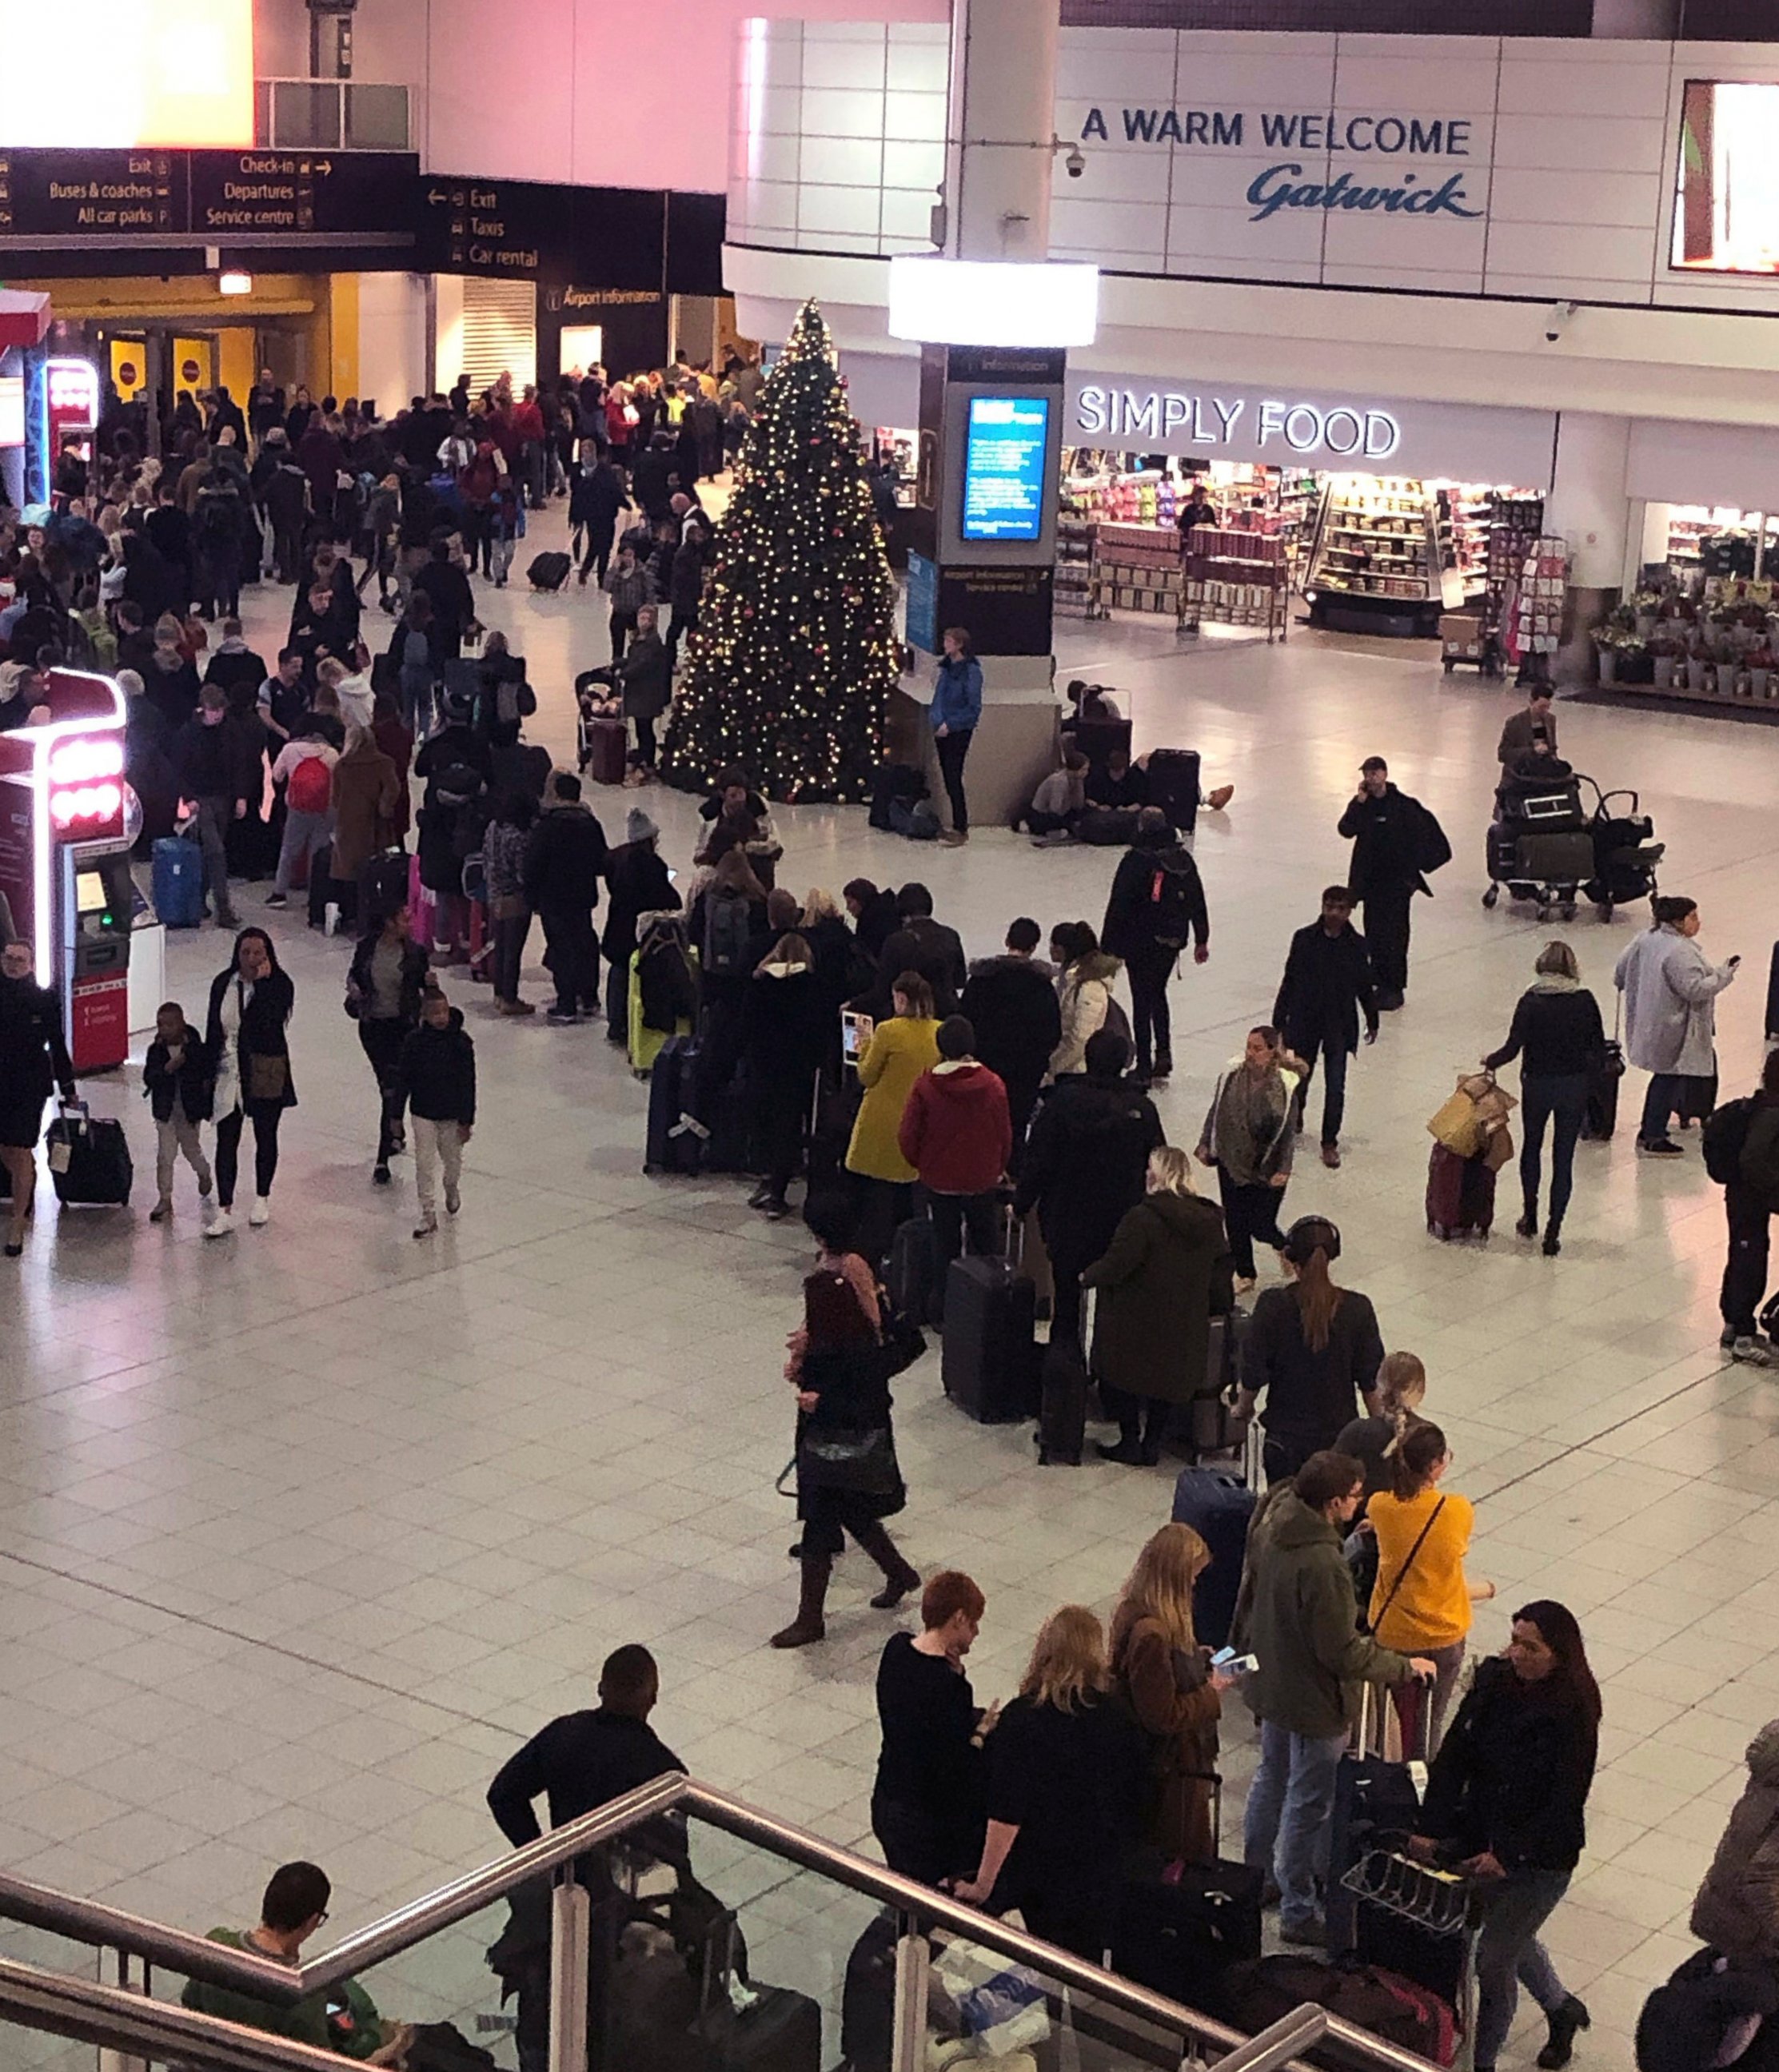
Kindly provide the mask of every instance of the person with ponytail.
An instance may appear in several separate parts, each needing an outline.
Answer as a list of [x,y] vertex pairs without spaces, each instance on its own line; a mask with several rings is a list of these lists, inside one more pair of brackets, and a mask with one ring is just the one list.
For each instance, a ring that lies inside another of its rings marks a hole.
[[1585,1807],[1594,1773],[1603,1706],[1576,1619],[1563,1604],[1537,1600],[1513,1614],[1511,1642],[1502,1655],[1482,1663],[1431,1767],[1412,1855],[1453,1867],[1476,1881],[1484,1913],[1476,1960],[1479,1998],[1474,2042],[1474,2072],[1493,2072],[1512,2026],[1520,1984],[1527,1987],[1546,2016],[1550,2035],[1536,2062],[1544,2072],[1559,2072],[1571,2061],[1575,2033],[1591,2026],[1588,2008],[1563,1986],[1538,1934],[1566,1892],[1585,1843]]
[[1266,1396],[1264,1462],[1269,1482],[1293,1476],[1312,1454],[1335,1447],[1339,1435],[1357,1413],[1361,1397],[1368,1411],[1375,1413],[1374,1388],[1384,1354],[1375,1313],[1368,1297],[1333,1284],[1328,1268],[1341,1252],[1340,1230],[1326,1218],[1304,1216],[1291,1225],[1280,1251],[1288,1282],[1260,1294],[1242,1349],[1241,1381],[1235,1415],[1244,1422],[1254,1416],[1259,1397]]
[[1394,1456],[1406,1433],[1424,1421],[1418,1414],[1426,1393],[1427,1379],[1424,1363],[1414,1353],[1399,1350],[1386,1355],[1377,1371],[1373,1391],[1377,1412],[1355,1419],[1343,1429],[1335,1443],[1336,1451],[1360,1460],[1365,1470],[1365,1502],[1391,1485]]
[[[1493,1598],[1493,1583],[1467,1581],[1463,1564],[1475,1523],[1470,1500],[1439,1488],[1452,1459],[1444,1434],[1437,1424],[1419,1420],[1402,1437],[1391,1453],[1392,1485],[1371,1497],[1366,1514],[1376,1538],[1378,1567],[1369,1602],[1369,1625],[1375,1638],[1387,1648],[1430,1659],[1436,1666],[1427,1747],[1435,1746],[1464,1661],[1474,1601]],[[1407,1753],[1419,1752],[1421,1708],[1429,1701],[1422,1685],[1411,1683],[1394,1692]]]

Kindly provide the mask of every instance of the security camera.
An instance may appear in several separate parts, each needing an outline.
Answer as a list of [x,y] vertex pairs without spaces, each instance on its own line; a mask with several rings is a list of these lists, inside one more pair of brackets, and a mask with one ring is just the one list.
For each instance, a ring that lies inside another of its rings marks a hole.
[[1544,334],[1546,343],[1555,343],[1562,337],[1575,313],[1575,305],[1571,302],[1564,301],[1554,304],[1547,313]]
[[1080,179],[1085,171],[1085,158],[1078,147],[1071,147],[1065,156],[1065,170],[1071,179]]

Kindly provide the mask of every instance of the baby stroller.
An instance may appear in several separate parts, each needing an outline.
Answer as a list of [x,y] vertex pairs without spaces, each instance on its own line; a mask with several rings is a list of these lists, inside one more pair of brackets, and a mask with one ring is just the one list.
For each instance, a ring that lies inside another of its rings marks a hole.
[[1565,921],[1575,918],[1578,895],[1598,872],[1595,843],[1581,800],[1580,781],[1566,763],[1547,757],[1524,761],[1497,790],[1497,818],[1486,832],[1485,850],[1489,884],[1481,898],[1485,909],[1493,909],[1505,886],[1510,900],[1534,903],[1541,922],[1555,910]]
[[[1611,920],[1615,906],[1653,897],[1657,890],[1657,867],[1665,854],[1665,845],[1653,840],[1653,819],[1639,812],[1639,796],[1633,789],[1604,793],[1594,783],[1596,804],[1589,829],[1595,854],[1595,874],[1583,889],[1586,898],[1595,904],[1602,920]],[[1615,806],[1625,806],[1629,810],[1614,811]]]
[[[610,747],[610,742],[601,742],[595,727],[597,722],[614,722],[625,746],[628,735],[622,717],[622,699],[616,682],[616,668],[608,665],[583,671],[574,680],[577,713],[577,769],[584,775],[595,758],[596,741],[601,747]],[[621,782],[621,759],[617,777],[609,776],[603,769],[595,774],[599,782]]]

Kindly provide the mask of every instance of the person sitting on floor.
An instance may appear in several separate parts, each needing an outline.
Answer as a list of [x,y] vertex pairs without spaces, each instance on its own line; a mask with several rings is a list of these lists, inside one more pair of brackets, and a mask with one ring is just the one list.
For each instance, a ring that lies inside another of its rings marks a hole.
[[1052,772],[1038,784],[1029,806],[1012,821],[1015,831],[1028,825],[1036,846],[1048,846],[1069,842],[1085,807],[1088,758],[1077,749],[1067,748],[1063,754],[1063,767]]

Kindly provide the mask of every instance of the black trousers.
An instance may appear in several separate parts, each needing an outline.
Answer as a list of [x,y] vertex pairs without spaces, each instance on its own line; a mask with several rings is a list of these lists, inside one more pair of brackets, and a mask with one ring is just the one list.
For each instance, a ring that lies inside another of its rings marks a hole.
[[1171,1019],[1167,990],[1177,963],[1180,951],[1160,945],[1146,944],[1133,948],[1125,960],[1132,991],[1133,1010],[1132,1024],[1139,1074],[1147,1077],[1158,1058],[1171,1061]]
[[947,1833],[942,1822],[929,1808],[874,1794],[871,1803],[871,1827],[889,1868],[900,1875],[935,1887],[941,1879],[962,1875],[973,1876],[980,1856],[981,1833],[974,1836]]
[[640,763],[646,767],[653,767],[656,761],[657,752],[655,720],[653,717],[639,714],[632,716],[637,734],[637,753]]
[[546,943],[545,964],[556,985],[558,1009],[569,1013],[599,1011],[599,941],[590,912],[543,911],[541,915]]
[[929,1217],[933,1223],[941,1286],[951,1263],[966,1251],[978,1256],[995,1254],[1000,1250],[1001,1229],[998,1195],[993,1190],[972,1195],[929,1194]]
[[1571,1198],[1575,1152],[1586,1110],[1588,1082],[1586,1075],[1538,1076],[1522,1074],[1523,1142],[1520,1165],[1524,1205],[1529,1217],[1536,1214],[1541,1179],[1541,1150],[1547,1121],[1554,1124],[1551,1178],[1546,1228],[1551,1235],[1558,1233]]
[[636,633],[637,620],[636,613],[623,613],[613,609],[609,616],[612,664],[616,665],[622,661],[629,639]]
[[1400,995],[1406,991],[1413,886],[1405,884],[1390,884],[1367,890],[1363,902],[1364,931],[1379,993]]
[[682,612],[676,608],[672,614],[665,637],[669,658],[670,667],[677,668],[679,645],[682,639],[696,629],[698,621],[698,610],[695,607],[689,612]]
[[885,1268],[896,1229],[913,1213],[914,1192],[912,1183],[896,1182],[854,1174],[850,1178],[856,1215],[854,1248],[880,1274]]
[[[248,1116],[238,1108],[217,1121],[215,1170],[218,1205],[224,1211],[231,1208],[235,1196],[240,1145]],[[261,1198],[270,1196],[278,1165],[278,1133],[283,1112],[282,1108],[256,1107],[252,1114],[255,1149],[255,1192]]]
[[803,1166],[805,1133],[811,1104],[812,1088],[773,1078],[760,1084],[757,1094],[759,1121],[766,1170],[765,1175],[772,1201],[784,1202],[789,1184]]
[[972,730],[954,730],[936,738],[935,746],[941,773],[950,806],[953,828],[958,832],[968,832],[969,824],[967,802],[963,782],[963,768],[972,738]]
[[1741,1336],[1753,1336],[1756,1329],[1756,1315],[1765,1297],[1769,1264],[1770,1217],[1765,1202],[1737,1182],[1725,1188],[1725,1202],[1728,1231],[1728,1249],[1720,1295],[1720,1309],[1726,1328]]
[[1081,1319],[1083,1294],[1079,1276],[1101,1255],[1097,1251],[1084,1256],[1076,1252],[1059,1252],[1054,1245],[1049,1247],[1053,1283],[1052,1342],[1060,1343],[1070,1338],[1078,1346],[1082,1346]]
[[1254,1279],[1257,1272],[1254,1248],[1256,1239],[1275,1248],[1283,1245],[1283,1233],[1279,1227],[1278,1214],[1286,1190],[1262,1183],[1244,1185],[1234,1182],[1220,1168],[1218,1178],[1228,1238],[1237,1278]]
[[612,1042],[628,1045],[629,989],[631,976],[630,952],[614,957],[609,941],[604,946],[607,964],[605,989],[607,1036]]
[[579,572],[583,581],[589,571],[595,571],[599,582],[603,586],[613,549],[614,531],[609,528],[596,531],[589,527],[586,531],[584,552]]
[[532,918],[528,911],[523,911],[513,918],[494,920],[492,925],[494,940],[492,968],[493,992],[496,1000],[510,1002],[517,999],[523,955]]
[[1173,1407],[1170,1402],[1127,1392],[1102,1380],[1099,1388],[1103,1408],[1118,1425],[1122,1440],[1159,1452]]
[[1307,1118],[1309,1094],[1315,1067],[1320,1056],[1324,1069],[1324,1107],[1320,1141],[1325,1145],[1336,1145],[1344,1119],[1346,1076],[1350,1058],[1343,1034],[1331,1032],[1312,1037],[1307,1041],[1292,1039],[1291,1047],[1307,1067],[1299,1096],[1300,1113]]
[[405,1104],[397,1075],[400,1054],[409,1026],[399,1018],[361,1018],[357,1024],[361,1046],[373,1068],[380,1095],[380,1115],[377,1164],[386,1166],[401,1130]]

